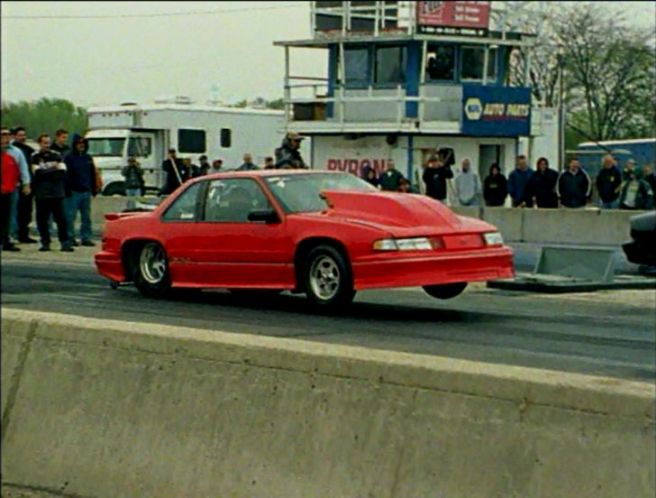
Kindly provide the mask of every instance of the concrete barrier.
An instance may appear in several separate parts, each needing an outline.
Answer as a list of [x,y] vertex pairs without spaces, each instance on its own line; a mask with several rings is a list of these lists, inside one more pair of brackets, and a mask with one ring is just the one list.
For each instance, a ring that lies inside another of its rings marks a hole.
[[[638,213],[634,211],[585,209],[581,210],[561,209],[527,209],[484,207],[465,207],[457,206],[452,208],[457,214],[482,219],[497,226],[506,241],[539,244],[561,244],[607,246],[619,246],[629,238],[629,218]],[[94,199],[92,207],[92,223],[96,232],[101,233],[105,222],[104,217],[105,213],[122,211],[127,206],[127,198],[120,196],[107,197],[99,196]]]
[[485,207],[481,216],[483,220],[497,226],[505,241],[510,242],[520,242],[523,238],[523,224],[524,210],[505,208],[499,208]]
[[552,243],[556,242],[567,243],[575,243],[581,245],[598,245],[602,246],[619,245],[630,239],[630,225],[629,218],[637,213],[633,211],[581,210],[567,210],[546,209],[525,211],[523,231],[523,241],[534,243]]
[[651,498],[655,492],[654,391],[650,384],[302,341],[153,325],[106,321],[2,308],[2,345],[13,344],[6,353],[12,375],[2,375],[2,387],[11,397],[3,411],[2,476],[4,489],[37,489],[65,496],[124,497],[438,497]]

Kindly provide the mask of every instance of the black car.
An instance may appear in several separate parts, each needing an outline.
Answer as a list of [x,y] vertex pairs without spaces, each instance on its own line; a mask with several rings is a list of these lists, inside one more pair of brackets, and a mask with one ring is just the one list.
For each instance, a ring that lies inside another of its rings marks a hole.
[[633,263],[649,267],[649,273],[652,273],[656,268],[656,211],[649,212],[637,215],[630,218],[631,234],[632,241],[626,243],[622,246],[628,260]]

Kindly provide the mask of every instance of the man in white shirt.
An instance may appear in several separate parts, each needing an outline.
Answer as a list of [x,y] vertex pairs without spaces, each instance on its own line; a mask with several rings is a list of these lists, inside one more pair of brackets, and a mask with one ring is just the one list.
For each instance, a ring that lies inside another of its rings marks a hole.
[[461,163],[461,171],[455,179],[455,185],[456,195],[459,205],[464,206],[476,206],[480,205],[480,198],[482,190],[480,181],[477,174],[471,170],[471,162],[469,158],[464,158]]

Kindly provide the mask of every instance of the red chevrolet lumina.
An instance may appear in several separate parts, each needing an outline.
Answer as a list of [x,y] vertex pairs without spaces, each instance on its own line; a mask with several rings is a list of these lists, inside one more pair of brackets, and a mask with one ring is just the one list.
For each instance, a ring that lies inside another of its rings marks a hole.
[[108,213],[101,251],[94,256],[99,273],[114,283],[132,282],[146,296],[161,297],[172,288],[227,288],[233,290],[251,289],[305,293],[314,304],[327,307],[349,303],[357,290],[417,286],[422,286],[429,295],[442,299],[455,297],[464,290],[468,282],[513,277],[512,254],[495,227],[479,220],[456,215],[441,203],[422,195],[382,192],[352,174],[320,171],[263,170],[213,174],[185,183],[152,212]]

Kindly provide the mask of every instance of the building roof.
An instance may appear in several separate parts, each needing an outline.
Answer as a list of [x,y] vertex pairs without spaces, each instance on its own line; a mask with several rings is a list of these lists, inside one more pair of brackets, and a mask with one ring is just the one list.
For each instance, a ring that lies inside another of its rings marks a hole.
[[491,44],[513,46],[530,46],[534,45],[536,37],[532,35],[512,33],[504,38],[497,32],[489,32],[487,36],[482,37],[474,36],[466,36],[443,34],[410,34],[399,32],[381,33],[375,36],[370,32],[360,33],[350,32],[343,36],[340,31],[327,32],[310,39],[286,41],[275,41],[274,46],[281,46],[315,48],[324,48],[341,42],[348,43],[406,43],[412,41],[447,42],[465,44]]
[[144,111],[148,112],[165,110],[172,111],[205,112],[220,112],[234,114],[248,114],[261,115],[284,116],[284,111],[268,109],[239,108],[231,107],[206,105],[184,104],[162,103],[163,104],[127,105],[99,106],[89,107],[88,113],[107,113]]

